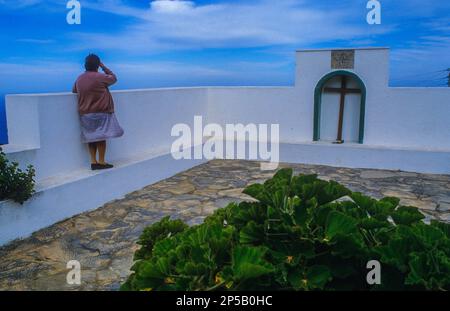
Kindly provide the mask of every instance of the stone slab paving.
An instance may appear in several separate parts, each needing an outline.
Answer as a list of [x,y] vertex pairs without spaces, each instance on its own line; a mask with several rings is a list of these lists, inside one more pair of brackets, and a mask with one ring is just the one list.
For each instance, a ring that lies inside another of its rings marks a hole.
[[[226,206],[229,202],[249,199],[240,192],[246,185],[256,182],[262,182],[272,176],[273,172],[261,172],[259,162],[214,160],[129,194],[125,198],[108,203],[93,211],[86,212],[34,233],[31,237],[10,243],[0,249],[0,290],[117,290],[129,273],[133,255],[137,247],[135,243],[144,228],[167,215],[182,219],[191,225],[201,223],[205,217],[218,208]],[[378,198],[385,196],[396,196],[402,199],[402,204],[418,206],[427,216],[450,222],[450,175],[432,175],[393,171],[338,168],[323,166],[295,164],[282,164],[281,167],[293,167],[296,173],[316,173],[323,179],[332,179],[342,183],[354,191],[359,191]],[[81,264],[82,278],[80,286],[66,284],[66,265],[69,260],[78,260]]]

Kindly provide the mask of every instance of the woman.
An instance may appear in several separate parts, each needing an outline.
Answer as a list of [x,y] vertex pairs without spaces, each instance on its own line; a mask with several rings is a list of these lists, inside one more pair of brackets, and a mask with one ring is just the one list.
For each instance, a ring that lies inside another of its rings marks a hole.
[[[108,87],[116,83],[117,79],[113,72],[101,63],[100,59],[97,55],[91,54],[86,57],[85,64],[86,72],[78,77],[73,88],[73,93],[78,93],[78,111],[80,116],[82,143],[88,143],[92,170],[110,169],[114,166],[105,162],[106,144],[106,140],[112,138],[121,137],[124,133],[115,116],[113,99],[109,91]],[[104,74],[98,72],[99,67],[103,70]],[[97,150],[99,157],[97,161]]]

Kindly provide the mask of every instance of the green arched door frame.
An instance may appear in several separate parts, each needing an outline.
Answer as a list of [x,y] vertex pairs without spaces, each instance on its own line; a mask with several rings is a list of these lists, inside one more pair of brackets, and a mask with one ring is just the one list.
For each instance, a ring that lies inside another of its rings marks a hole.
[[337,70],[329,73],[320,79],[315,89],[314,100],[314,133],[313,140],[317,142],[320,138],[320,119],[321,113],[322,95],[322,91],[324,86],[328,81],[334,77],[344,75],[352,78],[356,80],[361,90],[360,118],[359,121],[359,143],[362,144],[364,139],[365,112],[366,92],[366,88],[364,82],[354,73],[349,71],[341,70]]

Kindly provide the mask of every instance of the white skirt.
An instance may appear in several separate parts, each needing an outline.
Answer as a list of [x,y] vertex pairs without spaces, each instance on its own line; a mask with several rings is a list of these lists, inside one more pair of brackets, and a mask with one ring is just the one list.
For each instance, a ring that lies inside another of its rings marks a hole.
[[88,143],[102,141],[109,139],[123,136],[124,132],[117,119],[114,113],[90,113],[80,116],[81,130],[81,139],[83,143]]

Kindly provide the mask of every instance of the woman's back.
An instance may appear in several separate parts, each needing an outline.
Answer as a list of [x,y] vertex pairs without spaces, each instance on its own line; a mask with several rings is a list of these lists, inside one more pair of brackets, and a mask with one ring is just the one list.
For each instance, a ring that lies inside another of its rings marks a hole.
[[101,112],[110,113],[114,112],[114,105],[112,97],[108,89],[110,85],[114,84],[117,80],[116,76],[110,70],[104,67],[105,74],[94,71],[87,71],[79,76],[74,86],[73,92],[78,94],[78,110],[81,115],[89,113],[97,113]]

